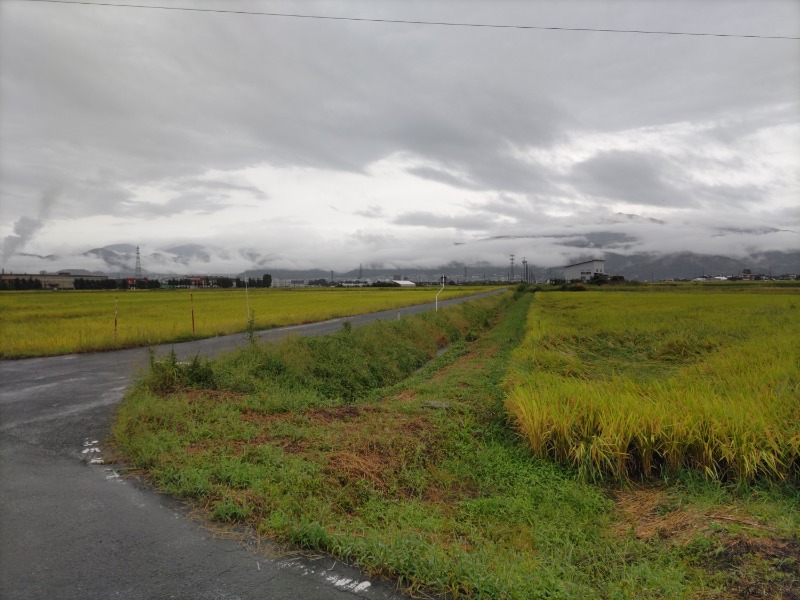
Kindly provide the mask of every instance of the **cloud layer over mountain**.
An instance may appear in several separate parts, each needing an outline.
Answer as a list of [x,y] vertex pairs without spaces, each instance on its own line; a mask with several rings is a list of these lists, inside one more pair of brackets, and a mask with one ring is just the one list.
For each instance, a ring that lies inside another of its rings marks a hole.
[[[511,252],[543,265],[563,264],[593,248],[622,253],[688,251],[736,256],[800,248],[800,67],[798,41],[474,28],[298,19],[250,15],[5,1],[0,6],[0,217],[4,269],[20,271],[41,265],[31,255],[81,254],[86,248],[126,242],[153,252],[185,247],[221,248],[206,259],[190,253],[183,266],[233,272],[252,267],[348,269],[360,263],[435,266],[452,262],[504,264]],[[270,2],[268,11],[391,19],[800,36],[800,5],[789,0],[753,3],[707,2],[370,2],[354,0],[345,2]],[[210,0],[185,6],[250,11],[267,10],[256,0]]]

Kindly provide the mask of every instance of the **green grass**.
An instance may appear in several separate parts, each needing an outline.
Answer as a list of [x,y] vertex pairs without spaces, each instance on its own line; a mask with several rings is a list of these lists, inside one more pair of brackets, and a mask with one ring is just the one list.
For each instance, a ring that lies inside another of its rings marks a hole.
[[[173,290],[0,292],[0,358],[53,355],[141,346],[242,332],[248,328],[248,306],[252,313],[254,327],[258,329],[311,322],[432,302],[438,289],[428,287],[407,289],[368,288],[350,289],[253,289],[245,297],[245,290]],[[442,300],[489,291],[489,287],[459,287],[446,288],[438,299]]]
[[800,314],[798,296],[755,294],[689,294],[677,292],[660,294],[586,292],[582,294],[559,293],[538,295],[529,316],[525,341],[515,353],[509,378],[507,406],[535,454],[573,465],[585,476],[591,479],[666,476],[683,466],[699,470],[711,478],[743,480],[797,478],[800,463]]
[[[710,482],[680,469],[668,485],[631,487],[591,484],[571,468],[531,456],[526,442],[507,425],[503,386],[512,352],[523,339],[531,294],[518,294],[454,307],[436,315],[417,317],[338,334],[331,340],[299,347],[300,339],[269,347],[256,345],[209,364],[199,360],[182,365],[168,358],[144,374],[121,408],[114,434],[121,453],[162,489],[207,508],[209,517],[223,523],[249,523],[262,534],[304,549],[328,552],[373,574],[396,579],[405,590],[454,598],[719,598],[744,595],[757,587],[766,598],[799,592],[800,492],[791,484],[764,484],[736,488]],[[340,368],[358,375],[374,360],[381,365],[358,387],[342,387],[340,374],[313,366],[330,352],[339,357]],[[416,349],[401,355],[388,352],[400,338]],[[448,352],[435,357],[436,349],[450,343]]]

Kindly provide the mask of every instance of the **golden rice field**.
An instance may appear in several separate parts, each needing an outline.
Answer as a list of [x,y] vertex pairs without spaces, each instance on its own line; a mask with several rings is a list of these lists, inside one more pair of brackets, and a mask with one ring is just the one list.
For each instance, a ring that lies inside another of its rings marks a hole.
[[601,292],[537,294],[529,314],[525,340],[515,352],[507,384],[506,406],[535,455],[574,465],[587,480],[666,476],[683,467],[698,469],[712,479],[750,481],[761,478],[780,479],[800,476],[800,296],[752,292],[732,294]]
[[[3,292],[0,296],[0,358],[53,355],[140,346],[241,332],[248,328],[248,304],[253,316],[253,324],[256,329],[311,322],[432,302],[439,288],[422,287],[410,289],[384,288],[332,289],[250,289],[246,298],[244,290],[164,290],[36,292]],[[439,301],[489,291],[487,287],[450,287],[441,292]]]

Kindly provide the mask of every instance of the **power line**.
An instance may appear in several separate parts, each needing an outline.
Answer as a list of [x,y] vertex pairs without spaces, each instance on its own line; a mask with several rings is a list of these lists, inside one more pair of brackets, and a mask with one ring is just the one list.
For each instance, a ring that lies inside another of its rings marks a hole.
[[102,2],[89,2],[77,0],[23,0],[29,2],[127,8],[212,13],[320,20],[343,21],[370,23],[403,24],[473,28],[560,31],[655,35],[766,39],[800,40],[799,36],[784,36],[696,32],[624,29],[615,29],[580,27],[564,27],[456,22],[369,18],[285,13],[221,9],[216,9],[151,5],[121,4]]

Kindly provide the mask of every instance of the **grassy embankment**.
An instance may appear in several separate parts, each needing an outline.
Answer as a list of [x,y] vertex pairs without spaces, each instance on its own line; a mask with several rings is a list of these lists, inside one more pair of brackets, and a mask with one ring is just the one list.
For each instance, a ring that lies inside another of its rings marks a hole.
[[[495,299],[313,340],[300,338],[270,347],[256,345],[210,364],[199,360],[183,366],[167,359],[146,372],[122,406],[115,432],[120,451],[162,489],[196,503],[217,521],[251,524],[259,533],[308,549],[323,550],[421,594],[440,593],[453,597],[529,599],[539,597],[606,598],[774,596],[800,592],[797,574],[800,493],[790,484],[729,488],[681,470],[670,483],[632,487],[590,484],[571,469],[532,457],[523,440],[508,427],[502,388],[511,353],[522,339],[531,294],[516,299]],[[449,341],[454,342],[446,353],[421,366]]]
[[[369,312],[398,308],[432,301],[438,289],[428,287],[409,289],[366,288],[354,289],[255,289],[249,291],[247,302],[244,290],[173,290],[25,292],[0,292],[0,358],[54,355],[141,346],[242,332],[248,328],[248,303],[253,315],[253,326],[258,329],[311,322]],[[443,300],[489,291],[487,287],[447,287],[438,299]],[[115,336],[115,306],[118,298],[117,331]]]
[[536,455],[569,463],[590,479],[667,476],[684,466],[701,470],[711,478],[728,480],[781,479],[800,476],[800,297],[762,294],[654,294],[589,292],[576,294],[539,294],[529,317],[526,338],[514,355],[507,404]]

